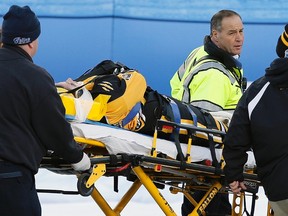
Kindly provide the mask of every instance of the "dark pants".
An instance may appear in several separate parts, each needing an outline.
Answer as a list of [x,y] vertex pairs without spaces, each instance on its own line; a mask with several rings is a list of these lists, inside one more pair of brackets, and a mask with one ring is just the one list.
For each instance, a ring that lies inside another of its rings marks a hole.
[[35,186],[35,179],[33,173],[28,169],[22,166],[20,166],[3,161],[0,161],[0,216],[41,216],[41,208],[37,193]]
[[[209,204],[205,209],[206,213],[207,216],[222,216],[231,215],[232,207],[231,209],[231,204],[229,203],[229,199],[228,194],[216,194]],[[186,216],[191,213],[194,209],[194,207],[186,197],[184,195],[184,200],[181,208],[182,216]],[[195,191],[192,195],[196,202],[198,202],[202,199],[206,192],[202,191]]]

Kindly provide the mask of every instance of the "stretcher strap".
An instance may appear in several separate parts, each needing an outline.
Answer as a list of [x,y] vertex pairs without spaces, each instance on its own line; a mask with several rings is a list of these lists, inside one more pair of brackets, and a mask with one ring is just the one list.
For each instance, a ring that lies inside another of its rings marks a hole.
[[[179,109],[177,105],[174,100],[170,99],[170,103],[169,103],[172,109],[173,114],[173,118],[172,121],[179,124],[181,123],[181,117]],[[176,138],[177,138],[179,143],[179,134],[180,128],[176,127],[174,127],[173,132],[171,135],[170,139],[176,141],[175,137]]]
[[248,212],[246,203],[246,199],[245,192],[244,193],[244,214],[245,212],[247,216],[253,216],[254,214],[255,206],[255,202],[257,198],[257,195],[254,193],[253,192],[252,198],[252,202],[251,209],[250,213]]
[[197,116],[194,112],[190,107],[188,104],[185,104],[186,107],[192,117],[194,126],[197,126],[197,120],[198,122],[197,117]]
[[255,208],[255,205],[256,201],[258,198],[256,194],[257,193],[253,193],[252,195],[252,199],[251,212],[250,211],[251,215],[252,216],[254,215]]
[[[212,164],[215,168],[216,174],[219,174],[221,168],[220,164],[217,159],[215,149],[215,143],[213,138],[213,134],[208,133],[207,135],[208,135],[209,146],[212,159]],[[211,113],[204,111],[206,110],[201,110],[203,114],[208,129],[213,129],[211,119],[209,118],[210,114]]]
[[[170,139],[174,141],[178,154],[178,158],[181,162],[181,166],[180,169],[183,169],[184,167],[185,160],[184,155],[181,148],[179,138],[179,134],[180,128],[178,127],[174,127],[173,130],[172,134]],[[170,105],[172,109],[173,114],[173,118],[172,120],[176,123],[180,124],[181,122],[181,117],[180,112],[178,106],[173,99],[170,98]]]
[[119,192],[119,187],[118,189],[119,184],[119,180],[118,182],[119,178],[118,175],[115,175],[114,178],[114,192]]
[[99,79],[99,75],[97,78],[97,76],[92,79],[88,81],[88,82],[76,87],[73,89],[68,90],[64,92],[60,92],[58,93],[59,95],[64,93],[66,94],[70,93],[74,95],[75,98],[80,98],[78,97],[82,95],[78,95],[77,91],[78,93],[78,89],[79,90],[84,87],[88,84],[95,81],[98,77]]
[[110,157],[110,162],[109,164],[112,166],[113,166],[117,165],[119,160],[116,155],[112,154],[108,156]]
[[172,109],[174,119],[172,120],[177,123],[181,123],[181,117],[179,109],[177,105],[174,100],[171,99],[170,101],[170,105]]
[[[179,139],[179,129],[180,128],[174,128],[172,133],[174,140],[175,145],[178,153],[177,158],[181,162],[180,169],[185,169],[185,160],[184,155],[181,148]],[[176,129],[177,129],[178,129],[177,131]]]
[[140,110],[141,108],[141,102],[138,102],[131,110],[127,116],[122,120],[122,126],[124,126],[130,122],[137,114]]

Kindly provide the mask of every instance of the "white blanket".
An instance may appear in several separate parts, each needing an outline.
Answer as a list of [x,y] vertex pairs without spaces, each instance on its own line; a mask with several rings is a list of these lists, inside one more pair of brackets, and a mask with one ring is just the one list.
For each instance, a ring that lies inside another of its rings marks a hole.
[[[100,123],[98,124],[71,123],[72,128],[73,130],[74,136],[82,137],[87,139],[91,139],[100,141],[105,144],[107,150],[110,154],[114,154],[125,153],[130,154],[149,155],[151,151],[153,137],[138,133],[115,127]],[[177,154],[177,150],[174,142],[158,138],[156,143],[156,147],[157,151],[165,154],[174,159],[176,159]],[[212,160],[211,154],[209,148],[193,145],[192,144],[191,153],[191,162],[199,162],[205,160]],[[252,152],[248,152],[248,160],[246,166],[252,167],[255,166],[255,161],[254,156]],[[219,161],[221,157],[222,151],[221,149],[216,149],[216,156]],[[187,148],[187,144],[181,144],[182,152],[186,155]]]

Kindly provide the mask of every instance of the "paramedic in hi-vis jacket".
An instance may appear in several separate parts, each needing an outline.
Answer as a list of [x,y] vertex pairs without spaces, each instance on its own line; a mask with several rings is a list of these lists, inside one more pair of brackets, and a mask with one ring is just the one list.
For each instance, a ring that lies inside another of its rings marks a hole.
[[252,147],[257,165],[257,175],[263,186],[266,195],[276,216],[288,216],[288,173],[287,169],[288,159],[288,141],[287,137],[288,127],[288,116],[287,112],[288,102],[288,23],[284,31],[280,36],[276,47],[276,51],[279,57],[274,60],[266,70],[265,75],[253,82],[245,92],[240,100],[232,118],[228,132],[224,140],[224,145],[223,154],[226,164],[224,169],[227,182],[234,193],[238,193],[242,190],[247,188],[244,186],[243,167],[247,159],[246,151]]
[[35,181],[34,176],[38,171],[43,156],[50,150],[67,162],[72,164],[72,168],[77,171],[83,171],[89,169],[91,164],[88,156],[84,154],[80,146],[75,142],[70,125],[65,119],[65,110],[55,87],[53,79],[46,70],[34,64],[32,58],[36,54],[38,47],[38,38],[40,34],[40,23],[34,12],[27,6],[21,7],[13,5],[3,17],[2,30],[2,46],[0,49],[0,98],[1,103],[0,110],[0,216],[41,216],[41,207],[35,186]]
[[[204,45],[193,50],[189,55],[185,61],[174,75],[170,81],[172,97],[203,109],[210,112],[221,112],[226,111],[232,114],[242,94],[243,77],[243,73],[241,64],[238,60],[241,52],[244,39],[242,17],[237,13],[230,10],[221,10],[212,17],[210,24],[210,35],[204,38]],[[231,206],[228,198],[228,194],[217,194],[210,203],[206,209],[207,215],[231,215]],[[185,196],[182,206],[182,215],[187,215],[195,208]],[[195,191],[192,196],[198,203],[206,192],[202,191]]]

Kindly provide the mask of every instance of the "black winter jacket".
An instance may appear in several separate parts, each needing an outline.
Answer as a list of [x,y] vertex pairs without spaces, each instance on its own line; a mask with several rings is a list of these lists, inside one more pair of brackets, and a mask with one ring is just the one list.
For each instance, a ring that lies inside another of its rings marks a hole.
[[83,154],[79,145],[75,143],[70,125],[65,119],[65,110],[55,87],[53,79],[46,70],[34,64],[31,58],[25,51],[18,47],[10,46],[4,46],[0,51],[0,99],[1,103],[0,108],[0,159],[14,163],[23,165],[30,169],[34,174],[37,173],[42,157],[46,154],[47,150],[53,150],[58,155],[62,157],[69,163],[78,163],[82,158]]
[[257,166],[259,180],[262,182],[265,192],[269,200],[274,201],[284,200],[288,198],[288,186],[287,188],[288,176],[287,168],[288,164],[288,58],[280,58],[274,60],[266,71],[265,75],[251,84],[241,98],[235,111],[224,142],[224,147],[223,154],[226,164],[224,170],[228,184],[234,180],[243,181],[243,166],[247,158],[246,152],[251,147],[253,149]]

